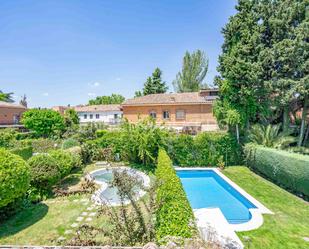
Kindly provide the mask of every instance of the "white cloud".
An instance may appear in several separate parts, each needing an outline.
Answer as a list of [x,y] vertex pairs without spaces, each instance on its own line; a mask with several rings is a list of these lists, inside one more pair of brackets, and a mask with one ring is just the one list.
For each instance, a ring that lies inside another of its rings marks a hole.
[[95,82],[93,83],[88,83],[88,85],[94,88],[99,87],[101,85],[100,82]]
[[49,93],[47,92],[45,92],[41,95],[45,96],[49,96]]
[[87,95],[90,97],[96,96],[96,94],[94,93],[88,93]]
[[116,81],[120,81],[122,79],[118,77],[117,79],[116,77]]

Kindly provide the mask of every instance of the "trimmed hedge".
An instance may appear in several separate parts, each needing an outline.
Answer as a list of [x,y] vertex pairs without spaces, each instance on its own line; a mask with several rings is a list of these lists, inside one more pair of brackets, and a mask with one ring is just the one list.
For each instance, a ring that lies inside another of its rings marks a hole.
[[5,206],[10,203],[11,203],[17,198],[21,197],[28,189],[30,181],[30,173],[28,164],[19,156],[11,153],[4,149],[0,149],[0,208]]
[[281,150],[274,149],[261,146],[253,144],[246,144],[244,150],[246,158],[247,164],[250,168],[259,172],[269,178],[276,183],[281,186],[296,193],[302,194],[309,197],[309,156],[302,155]]
[[242,153],[241,146],[237,142],[236,138],[232,135],[226,132],[204,132],[194,137],[190,135],[179,135],[175,136],[172,140],[172,145],[169,150],[169,153],[175,165],[182,166],[217,166],[219,162],[223,160],[226,166],[231,165],[238,165],[242,163]]
[[69,174],[71,171],[74,165],[72,164],[74,163],[72,154],[68,152],[66,152],[62,150],[54,150],[49,153],[50,156],[56,160],[61,176],[63,177]]
[[26,146],[24,147],[11,149],[10,152],[17,155],[21,156],[24,160],[28,160],[32,155],[33,154],[33,150],[32,146]]
[[194,215],[181,183],[172,165],[172,162],[167,154],[165,150],[160,149],[159,152],[157,166],[155,173],[159,186],[157,190],[157,202],[159,207],[156,213],[156,235],[158,241],[163,240],[168,236],[175,236],[185,238],[190,238],[196,234],[197,230],[194,221]]
[[61,175],[59,168],[58,161],[54,158],[51,156],[47,154],[39,154],[32,157],[28,160],[29,166],[30,164],[31,178],[31,185],[39,189],[40,190],[44,190],[49,191],[54,184],[58,182],[59,179],[60,181]]

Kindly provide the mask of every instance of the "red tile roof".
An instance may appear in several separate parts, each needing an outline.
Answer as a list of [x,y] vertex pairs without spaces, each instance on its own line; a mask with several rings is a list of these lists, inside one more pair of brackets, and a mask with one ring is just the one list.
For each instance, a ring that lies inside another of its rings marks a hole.
[[27,109],[25,106],[19,104],[13,103],[3,102],[5,101],[0,101],[0,107],[10,108],[14,108]]
[[117,104],[112,104],[110,105],[94,105],[84,106],[80,106],[70,107],[73,108],[75,111],[80,112],[100,112],[117,111],[121,111],[121,106]]

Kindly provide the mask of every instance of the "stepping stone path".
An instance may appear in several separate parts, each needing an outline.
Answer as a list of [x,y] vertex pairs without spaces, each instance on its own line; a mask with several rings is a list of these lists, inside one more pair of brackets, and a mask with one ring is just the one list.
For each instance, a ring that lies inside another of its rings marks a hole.
[[63,233],[66,234],[72,234],[73,232],[73,230],[67,230]]
[[81,217],[77,217],[76,221],[79,222],[83,220],[85,218],[83,217],[79,216]]
[[73,228],[76,228],[78,225],[78,223],[75,223],[71,224],[72,229]]
[[88,212],[82,212],[81,216],[82,215],[83,216],[87,216],[88,214]]
[[96,215],[96,212],[92,212],[88,215],[91,216],[92,216],[92,217]]
[[92,219],[93,218],[90,217],[86,218],[85,222],[86,221],[89,222],[87,221],[92,221]]

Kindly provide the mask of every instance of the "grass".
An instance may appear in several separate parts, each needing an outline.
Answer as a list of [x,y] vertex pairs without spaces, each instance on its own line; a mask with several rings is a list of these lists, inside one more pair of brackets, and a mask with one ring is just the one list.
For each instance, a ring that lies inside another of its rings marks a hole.
[[269,248],[276,249],[309,248],[309,242],[307,242],[302,238],[309,237],[309,204],[303,200],[282,189],[274,184],[255,174],[246,167],[237,166],[227,168],[222,172],[272,211],[274,215],[263,215],[264,221],[263,225],[258,229],[246,232],[241,232],[237,233],[246,246],[246,248],[262,249]]

